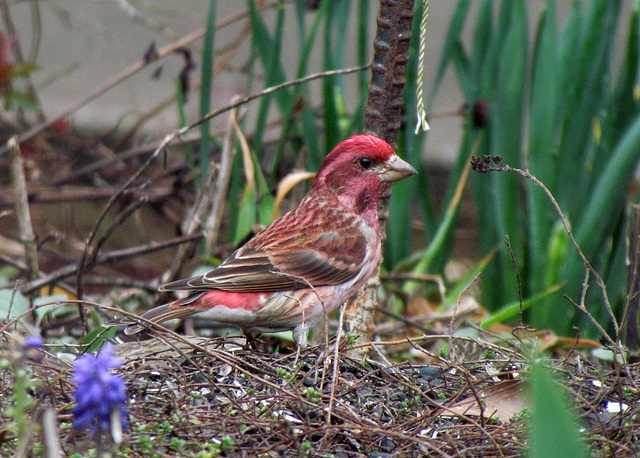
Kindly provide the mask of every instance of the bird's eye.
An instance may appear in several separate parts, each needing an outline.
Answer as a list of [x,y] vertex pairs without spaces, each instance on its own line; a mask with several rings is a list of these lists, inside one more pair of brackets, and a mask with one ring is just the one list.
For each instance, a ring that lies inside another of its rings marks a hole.
[[370,167],[373,165],[373,161],[371,158],[367,157],[361,157],[359,161],[360,165],[365,169]]

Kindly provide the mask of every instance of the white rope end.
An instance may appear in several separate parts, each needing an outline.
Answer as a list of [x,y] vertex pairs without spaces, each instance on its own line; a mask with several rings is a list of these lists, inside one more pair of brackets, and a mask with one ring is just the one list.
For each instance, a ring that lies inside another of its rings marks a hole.
[[426,119],[426,116],[424,112],[418,114],[418,118],[416,128],[414,134],[419,134],[421,129],[425,132],[431,129]]

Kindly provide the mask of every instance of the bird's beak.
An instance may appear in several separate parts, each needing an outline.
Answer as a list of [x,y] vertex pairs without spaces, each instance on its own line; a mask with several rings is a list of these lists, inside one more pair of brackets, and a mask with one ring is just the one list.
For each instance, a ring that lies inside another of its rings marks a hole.
[[380,175],[383,181],[390,182],[395,182],[416,174],[417,172],[412,166],[399,157],[395,155],[387,161]]

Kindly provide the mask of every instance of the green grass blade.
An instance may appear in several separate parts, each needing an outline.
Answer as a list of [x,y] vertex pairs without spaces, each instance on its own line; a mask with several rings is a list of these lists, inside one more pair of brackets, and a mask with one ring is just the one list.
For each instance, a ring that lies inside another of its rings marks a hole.
[[406,210],[411,206],[406,204],[411,201],[410,187],[408,183],[401,182],[394,185],[394,189],[390,202],[390,218],[387,227],[387,238],[384,247],[384,262],[387,267],[392,267],[410,254],[412,250],[411,241],[411,212]]
[[[335,14],[334,31],[334,42],[330,45],[334,55],[333,64],[339,68],[343,67],[345,55],[346,46],[340,46],[339,44],[347,43],[347,34],[351,27],[349,23],[352,0],[333,0],[332,5],[331,12]],[[341,81],[342,77],[338,75],[337,79]]]
[[457,5],[451,20],[446,37],[445,43],[442,52],[438,69],[426,106],[430,107],[435,97],[437,91],[443,79],[448,66],[454,54],[457,43],[461,40],[461,36],[468,13],[470,4],[470,0],[460,0]]
[[469,59],[467,56],[461,41],[458,41],[453,48],[452,59],[456,70],[456,74],[463,93],[466,99],[472,102],[477,91],[477,87],[472,77],[471,64]]
[[[541,17],[533,57],[529,126],[529,141],[526,158],[528,170],[543,183],[553,183],[556,171],[554,162],[549,160],[557,155],[556,147],[557,125],[560,98],[558,56],[555,17],[555,2],[551,0]],[[545,261],[546,247],[549,240],[554,215],[551,203],[545,193],[533,183],[528,182],[528,217],[527,226],[529,230],[528,255],[532,266],[528,277],[529,291],[540,291],[543,287],[545,273],[549,267]]]
[[[211,96],[213,77],[213,61],[215,37],[215,27],[217,0],[210,0],[207,16],[206,28],[204,37],[201,70],[200,108],[199,112],[201,118],[211,111]],[[210,140],[209,127],[210,123],[207,121],[200,126],[201,139],[200,144],[200,181],[204,180],[207,173],[210,160]]]
[[481,75],[479,97],[488,97],[492,95],[494,91],[498,77],[499,67],[503,61],[507,37],[511,30],[512,16],[512,0],[507,0],[502,2],[500,8],[496,24],[488,23],[483,24],[485,28],[491,27],[491,31],[485,33],[489,34],[488,47],[483,58],[483,70],[480,75]]
[[[517,318],[520,312],[521,305],[519,300],[515,300],[505,305],[481,322],[480,327],[483,329],[487,329],[498,323],[504,323]],[[557,285],[541,293],[535,295],[522,301],[522,310],[525,311],[549,298],[554,293],[560,290],[563,285]]]
[[[438,230],[431,241],[423,256],[412,270],[413,274],[419,275],[427,272],[437,254],[443,247],[447,237],[451,232],[458,210],[464,188],[466,184],[470,167],[467,161],[467,166],[461,176],[457,186],[457,191],[450,201]],[[403,287],[403,291],[410,296],[415,294],[418,286],[417,282],[411,281],[406,281]]]
[[564,458],[568,457],[585,458],[589,456],[586,448],[579,435],[576,419],[571,416],[568,398],[561,385],[554,382],[549,372],[539,361],[533,364],[530,389],[531,391],[532,413],[530,436],[530,444],[527,456],[531,458]]
[[617,0],[594,0],[588,4],[580,32],[580,42],[578,48],[565,52],[574,52],[578,56],[572,72],[566,77],[570,82],[566,90],[568,95],[564,113],[558,168],[559,173],[553,189],[560,206],[571,215],[578,213],[586,205],[591,205],[587,199],[587,186],[590,182],[587,176],[590,171],[585,167],[581,167],[584,152],[592,141],[592,122],[598,111],[602,100],[605,96],[604,92],[611,78],[611,62],[615,40],[615,30],[611,27],[618,14]]
[[[482,143],[486,133],[484,129],[480,129],[466,130],[464,131],[458,156],[449,176],[449,184],[443,200],[448,206],[455,197],[461,179],[466,172],[471,155],[478,154],[478,149]],[[457,212],[454,219],[448,227],[448,231],[441,242],[442,246],[438,251],[436,256],[431,263],[429,271],[436,273],[442,273],[450,257],[455,241],[455,223],[457,220]],[[469,119],[465,122],[472,122]]]
[[[371,3],[367,0],[360,0],[358,6],[358,11],[357,16],[358,20],[357,33],[357,65],[365,65],[371,61],[370,50],[371,44],[369,34],[369,10]],[[358,85],[359,101],[352,115],[350,124],[347,128],[346,132],[361,132],[364,130],[365,108],[368,96],[368,87],[370,76],[370,72],[360,72],[358,75]]]
[[[609,237],[611,230],[624,215],[624,202],[629,183],[640,159],[640,118],[637,118],[622,139],[614,151],[611,158],[588,199],[589,205],[580,221],[576,223],[575,236],[577,241],[588,260],[595,264],[597,270],[601,267],[598,261],[602,256],[610,256]],[[566,292],[568,296],[574,300],[579,300],[584,276],[584,265],[574,250],[568,259],[566,277],[568,284]],[[565,332],[570,332],[570,319],[573,315],[573,308],[569,305],[553,310],[555,323],[565,323]],[[593,335],[596,331],[590,328],[586,335]]]
[[459,298],[471,285],[482,273],[493,258],[497,251],[497,247],[491,251],[472,268],[454,287],[449,289],[445,298],[444,309],[451,309],[455,303]]
[[576,69],[578,54],[576,51],[580,48],[581,29],[583,21],[583,14],[581,10],[581,6],[579,2],[574,2],[559,35],[559,54],[560,64],[559,66],[562,70],[560,83],[562,94],[569,94],[568,90],[574,84],[573,80]]
[[[407,64],[406,81],[403,98],[407,120],[400,132],[397,141],[398,153],[418,170],[418,175],[409,180],[404,181],[407,191],[402,199],[396,196],[390,208],[390,218],[387,224],[387,240],[392,242],[385,243],[385,265],[390,269],[394,268],[397,263],[404,259],[403,253],[408,255],[409,251],[406,241],[411,237],[411,220],[416,216],[412,210],[416,210],[421,213],[427,234],[434,234],[437,228],[437,218],[433,208],[433,198],[429,191],[428,175],[423,160],[424,142],[427,135],[423,130],[416,135],[415,131],[417,116],[417,107],[416,88],[417,84],[420,20],[414,20],[412,27],[412,37],[409,50],[409,60]],[[422,2],[416,2],[415,17],[420,18],[422,14]]]
[[[498,75],[496,83],[496,91],[490,119],[492,134],[492,153],[503,157],[508,164],[520,164],[520,157],[522,133],[522,120],[523,96],[525,88],[528,46],[526,9],[523,1],[517,1],[502,3],[512,5],[512,16],[504,44],[503,56],[498,66]],[[523,258],[523,249],[522,216],[519,202],[520,198],[518,177],[514,174],[500,176],[495,174],[491,176],[493,189],[492,204],[497,226],[497,233],[504,237],[508,234],[516,261],[521,265]],[[518,297],[516,284],[513,280],[514,276],[512,258],[508,250],[504,249],[500,253],[499,258],[502,270],[501,285],[496,287],[501,288],[504,298],[512,299]]]
[[628,184],[634,173],[636,165],[640,159],[640,118],[637,117],[614,151],[594,189],[593,193],[589,196],[589,206],[582,219],[578,224],[576,231],[576,238],[588,259],[593,257],[596,246],[603,240],[609,226],[619,212],[624,210],[623,206],[611,205],[616,202],[624,202]]
[[[539,261],[547,268],[544,274],[544,285],[540,288],[533,291],[551,288],[555,285],[564,282],[564,274],[569,253],[571,249],[569,237],[561,220],[558,219],[554,225],[551,232],[545,257]],[[554,301],[547,300],[533,310],[531,316],[534,326],[540,329],[557,329],[557,323],[554,322],[554,309],[559,305]],[[570,304],[564,303],[561,307],[566,307]]]
[[[357,65],[364,65],[368,63],[370,59],[370,40],[368,32],[369,28],[369,10],[370,4],[369,0],[359,0],[357,34],[358,39],[357,52]],[[361,72],[358,76],[358,88],[361,100],[365,101],[368,94],[368,86],[370,75],[366,72]]]
[[[629,221],[626,215],[622,215],[612,236],[609,252],[609,256],[600,268],[609,296],[614,311],[618,317],[622,316],[622,312],[627,302],[627,287],[628,277],[627,254],[628,244],[627,246]],[[609,324],[607,330],[612,334],[615,332],[609,316],[604,307],[596,308],[594,315],[599,323]],[[584,321],[585,317],[581,317]],[[578,326],[582,326],[581,322]]]
[[[481,79],[475,83],[479,89],[476,97],[483,98],[489,101],[490,107],[490,115],[487,130],[478,148],[478,155],[497,154],[494,150],[494,132],[492,120],[495,116],[495,108],[496,102],[495,89],[500,66],[504,65],[503,60],[507,35],[510,31],[511,15],[510,2],[502,2],[495,25],[485,19],[478,27],[484,27],[482,32],[476,30],[476,35],[480,33],[486,34],[488,45],[482,58],[482,70],[477,76]],[[487,254],[497,246],[504,247],[504,229],[496,215],[497,211],[493,202],[493,198],[495,191],[495,177],[490,177],[474,175],[474,189],[475,195],[484,197],[477,201],[477,224],[482,230],[480,241],[482,255]],[[501,285],[506,274],[503,270],[503,263],[498,258],[487,266],[482,276],[495,287],[482,289],[482,303],[491,310],[493,304],[503,303],[505,299],[505,292]],[[472,63],[472,68],[480,67],[479,63]],[[477,53],[473,58],[478,59]],[[469,123],[467,128],[472,128]]]
[[[493,0],[483,0],[482,4],[479,9],[474,32],[472,56],[471,59],[471,72],[476,83],[480,81],[485,70],[485,57],[489,48],[492,34],[493,18]],[[475,87],[472,100],[478,97],[479,87]]]
[[[339,143],[344,137],[339,121],[344,112],[342,108],[342,100],[340,78],[333,76],[322,79],[322,97],[324,110],[325,150],[329,151]],[[340,41],[334,42],[336,36],[344,36],[345,30],[340,30],[344,26],[344,16],[348,14],[349,1],[340,0],[332,2],[332,7],[326,17],[323,56],[323,71],[332,70],[340,67],[343,60],[343,46],[339,45]]]
[[[307,66],[312,54],[313,47],[316,43],[317,32],[321,23],[327,16],[331,2],[325,0],[316,12],[314,20],[308,34],[307,33],[303,14],[299,22],[299,41],[304,44],[300,49],[298,68],[295,78],[302,78],[307,72]],[[319,167],[326,154],[320,147],[318,140],[318,130],[315,124],[315,114],[313,108],[304,108],[299,127],[304,140],[293,147],[299,149],[304,146],[310,149],[307,164],[313,171]],[[296,132],[298,128],[293,122],[294,113],[300,102],[310,106],[307,94],[308,85],[296,85],[293,90],[292,100],[297,103],[290,103],[287,113],[282,116],[286,121],[278,142],[270,178],[275,179],[280,161],[286,144],[290,142],[291,131]],[[303,4],[300,8],[304,14],[306,9]]]
[[253,229],[256,223],[257,207],[257,200],[255,188],[245,187],[237,210],[237,224],[233,241],[236,244],[240,243]]
[[603,129],[603,142],[608,143],[616,140],[638,114],[640,93],[638,83],[640,76],[639,68],[640,64],[640,3],[636,2],[629,23],[629,32],[627,42],[627,50],[624,61],[621,66],[616,88],[608,108],[611,129]]
[[[178,113],[178,120],[181,128],[187,126],[187,121],[184,106],[184,97],[182,91],[182,86],[179,78],[176,76],[175,81],[176,102]],[[186,155],[186,161],[190,171],[195,176],[196,167],[195,156],[192,143],[185,143]],[[194,179],[194,184],[197,189],[198,180]]]
[[[281,6],[278,10],[275,29],[273,38],[255,6],[255,0],[248,0],[250,14],[253,44],[258,49],[258,55],[266,72],[265,87],[276,85],[286,81],[286,74],[280,60],[282,44],[285,15],[284,0],[280,2]],[[260,151],[262,147],[262,139],[267,120],[272,95],[275,99],[282,115],[290,111],[292,102],[291,93],[287,88],[270,95],[261,97],[254,134],[253,145],[255,151]]]
[[254,171],[257,187],[256,186],[257,194],[257,220],[261,225],[266,226],[270,224],[273,220],[274,198],[270,191],[270,189],[263,172],[260,166],[260,162],[253,151],[252,155],[254,167]]

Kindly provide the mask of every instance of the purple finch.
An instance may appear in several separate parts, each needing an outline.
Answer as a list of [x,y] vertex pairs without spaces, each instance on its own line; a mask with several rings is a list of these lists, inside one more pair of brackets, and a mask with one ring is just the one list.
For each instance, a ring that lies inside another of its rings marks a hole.
[[[378,204],[392,183],[415,174],[417,170],[397,156],[389,144],[371,135],[361,134],[349,138],[338,145],[325,159],[308,192],[299,205],[257,234],[216,268],[202,275],[169,283],[161,287],[161,291],[188,290],[189,296],[146,311],[141,317],[155,323],[191,315],[210,320],[219,325],[236,327],[247,333],[292,331],[298,348],[306,347],[308,330],[326,314],[342,304],[362,287],[375,270],[381,255],[381,238],[378,217]],[[144,329],[144,323],[138,324],[129,318],[109,324],[132,324],[125,333],[132,334]]]

